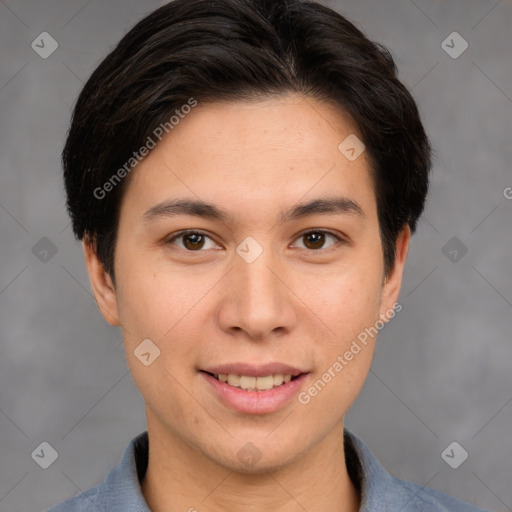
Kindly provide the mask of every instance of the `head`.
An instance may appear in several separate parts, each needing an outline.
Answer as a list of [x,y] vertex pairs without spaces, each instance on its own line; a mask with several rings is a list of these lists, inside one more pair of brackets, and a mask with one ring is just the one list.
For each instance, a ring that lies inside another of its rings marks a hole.
[[[369,40],[340,14],[318,4],[295,1],[233,0],[177,0],[158,9],[131,29],[93,73],[78,98],[63,156],[68,205],[75,235],[82,240],[95,297],[106,320],[123,328],[128,363],[145,403],[152,430],[168,434],[214,462],[230,467],[244,467],[237,451],[249,441],[263,453],[259,468],[277,467],[300,456],[327,438],[343,418],[364,383],[371,361],[376,335],[359,336],[394,314],[409,242],[425,203],[430,165],[430,148],[414,100],[397,77],[395,64],[385,48]],[[209,373],[230,373],[230,365],[247,364],[246,374],[265,366],[270,373],[275,363],[288,363],[297,374],[302,398],[248,412],[220,399]],[[142,345],[152,364],[144,365],[137,356],[141,341],[150,339]]]

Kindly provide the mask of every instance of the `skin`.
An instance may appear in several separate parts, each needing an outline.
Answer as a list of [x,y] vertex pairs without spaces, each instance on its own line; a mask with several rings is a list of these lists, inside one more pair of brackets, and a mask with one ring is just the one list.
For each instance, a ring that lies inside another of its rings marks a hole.
[[[108,322],[122,327],[128,363],[134,380],[145,401],[150,450],[148,470],[141,489],[152,511],[238,511],[359,510],[360,498],[346,471],[342,435],[345,414],[359,393],[370,369],[375,337],[305,406],[294,397],[278,411],[260,415],[239,413],[220,402],[198,370],[213,365],[236,362],[260,364],[276,360],[310,371],[301,390],[306,390],[348,349],[356,336],[388,313],[397,301],[411,233],[405,226],[397,240],[395,268],[385,277],[375,196],[366,153],[351,162],[337,149],[341,141],[358,130],[346,113],[311,98],[288,95],[250,102],[199,104],[131,173],[122,203],[115,257],[116,287],[88,243],[83,243],[86,261],[97,304]],[[200,199],[224,209],[233,216],[233,224],[186,215],[143,218],[146,211],[163,201],[177,198]],[[279,223],[279,214],[302,201],[341,195],[359,204],[365,217],[353,213],[319,214]],[[144,366],[134,355],[135,348],[148,337],[162,352],[150,366]],[[264,251],[253,263],[248,263],[235,252],[238,245],[250,235]],[[236,453],[250,441],[262,455],[254,466],[246,466]],[[198,229],[208,236],[197,250],[197,240],[182,237],[170,242],[170,236],[184,229]],[[339,235],[341,242],[327,234],[323,245],[301,234],[312,227]]]

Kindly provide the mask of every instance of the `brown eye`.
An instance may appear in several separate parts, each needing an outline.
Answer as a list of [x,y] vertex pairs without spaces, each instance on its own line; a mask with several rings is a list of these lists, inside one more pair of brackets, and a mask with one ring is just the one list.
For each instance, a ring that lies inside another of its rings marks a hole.
[[202,248],[204,244],[204,236],[200,234],[187,234],[182,236],[182,237],[184,241],[184,246],[188,249],[193,250]]
[[332,247],[338,243],[343,243],[343,239],[339,237],[332,233],[326,231],[320,230],[312,230],[299,236],[298,240],[302,240],[304,246],[303,248],[315,251],[319,251],[330,248],[329,246],[325,247],[326,243],[329,239],[329,238],[335,241],[329,245]]
[[321,249],[325,242],[325,234],[321,232],[311,232],[303,235],[303,239],[305,240],[305,244],[308,249]]
[[[167,244],[176,245],[181,248],[187,251],[192,252],[199,252],[203,249],[216,248],[217,246],[210,237],[200,232],[196,231],[182,231],[166,241]],[[211,247],[206,246],[208,240],[210,239]],[[181,244],[176,243],[174,242],[181,241]]]

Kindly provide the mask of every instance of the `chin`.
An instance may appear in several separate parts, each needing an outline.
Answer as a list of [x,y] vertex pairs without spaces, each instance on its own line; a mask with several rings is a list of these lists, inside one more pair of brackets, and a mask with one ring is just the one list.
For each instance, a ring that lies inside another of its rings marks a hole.
[[268,443],[264,446],[264,439],[260,442],[253,443],[248,441],[239,448],[233,453],[232,446],[228,447],[226,452],[207,453],[207,456],[216,464],[236,473],[243,474],[261,475],[275,472],[289,465],[302,456],[302,452],[298,453],[290,447],[287,448],[282,446],[280,450]]

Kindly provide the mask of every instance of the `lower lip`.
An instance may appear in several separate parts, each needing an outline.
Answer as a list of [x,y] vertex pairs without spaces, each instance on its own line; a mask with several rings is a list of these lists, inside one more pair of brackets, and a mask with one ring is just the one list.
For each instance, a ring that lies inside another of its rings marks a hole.
[[225,405],[240,412],[250,414],[265,414],[277,411],[289,402],[293,396],[297,394],[308,374],[304,373],[289,382],[268,390],[260,391],[247,391],[222,382],[209,374],[201,371],[200,373],[211,386],[216,394]]

